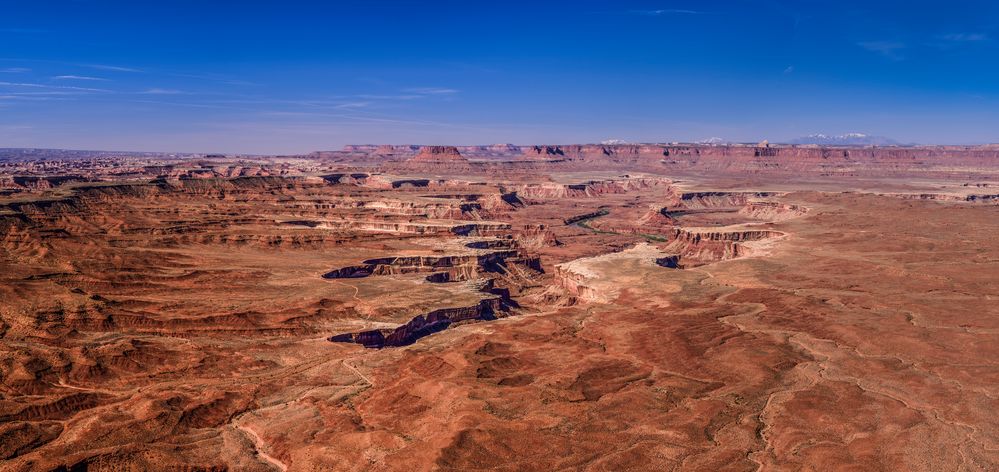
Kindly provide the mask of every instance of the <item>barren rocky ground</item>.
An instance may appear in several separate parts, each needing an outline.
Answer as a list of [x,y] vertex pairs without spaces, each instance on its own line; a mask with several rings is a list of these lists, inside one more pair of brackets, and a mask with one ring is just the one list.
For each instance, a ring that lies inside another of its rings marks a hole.
[[726,166],[715,148],[613,149],[606,151],[541,146],[522,149],[349,149],[338,154],[208,165],[180,162],[158,167],[128,161],[112,174],[90,164],[68,163],[56,172],[24,164],[6,165],[0,218],[0,470],[995,470],[999,455],[999,202],[994,151],[971,149],[947,165],[948,150],[847,157],[842,150],[734,150]]

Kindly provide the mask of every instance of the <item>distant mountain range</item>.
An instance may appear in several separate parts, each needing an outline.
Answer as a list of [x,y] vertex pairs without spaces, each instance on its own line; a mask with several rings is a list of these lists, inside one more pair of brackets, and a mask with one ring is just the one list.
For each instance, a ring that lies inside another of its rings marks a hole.
[[890,138],[879,136],[873,136],[861,133],[849,133],[841,135],[836,135],[814,134],[789,141],[790,144],[840,145],[900,145],[901,143]]
[[714,145],[729,144],[729,141],[719,137],[711,137],[706,139],[701,140],[694,142],[697,144],[703,144]]

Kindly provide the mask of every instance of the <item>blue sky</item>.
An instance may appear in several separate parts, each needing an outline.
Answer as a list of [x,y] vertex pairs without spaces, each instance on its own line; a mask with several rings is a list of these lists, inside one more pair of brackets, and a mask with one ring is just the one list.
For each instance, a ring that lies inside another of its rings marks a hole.
[[612,1],[534,2],[436,1],[168,1],[157,2],[0,0],[0,146],[213,152],[295,153],[337,148],[347,143],[568,143],[620,139],[646,142],[702,139],[715,136],[738,141],[780,141],[814,133],[864,132],[917,143],[978,143],[999,141],[999,2],[987,1]]

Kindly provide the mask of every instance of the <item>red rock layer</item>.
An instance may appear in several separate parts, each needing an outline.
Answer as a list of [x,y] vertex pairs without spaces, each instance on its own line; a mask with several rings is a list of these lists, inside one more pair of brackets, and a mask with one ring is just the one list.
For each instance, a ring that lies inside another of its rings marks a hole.
[[461,154],[455,146],[424,146],[417,155],[412,158],[411,161],[453,162],[465,162],[466,160]]

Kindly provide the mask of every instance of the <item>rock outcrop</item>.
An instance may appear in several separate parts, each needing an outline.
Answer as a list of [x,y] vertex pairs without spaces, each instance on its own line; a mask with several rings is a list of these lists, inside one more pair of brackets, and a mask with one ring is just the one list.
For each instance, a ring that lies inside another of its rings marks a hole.
[[670,179],[659,177],[625,177],[620,179],[597,180],[571,184],[549,182],[534,184],[528,184],[505,187],[505,190],[515,192],[522,199],[540,200],[560,198],[596,197],[609,194],[618,194],[660,187],[664,188],[669,187],[672,182]]
[[423,146],[418,154],[409,160],[412,162],[468,162],[455,146]]

